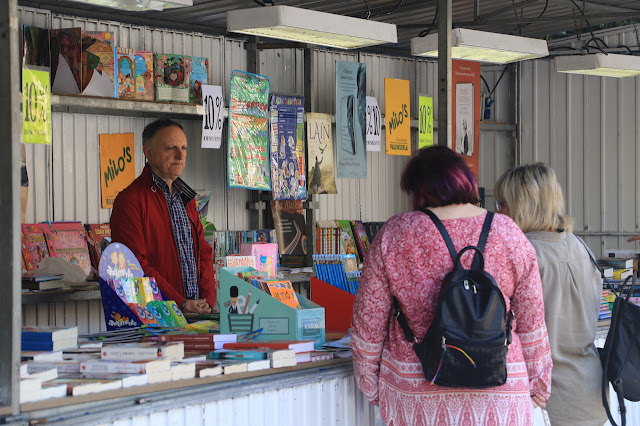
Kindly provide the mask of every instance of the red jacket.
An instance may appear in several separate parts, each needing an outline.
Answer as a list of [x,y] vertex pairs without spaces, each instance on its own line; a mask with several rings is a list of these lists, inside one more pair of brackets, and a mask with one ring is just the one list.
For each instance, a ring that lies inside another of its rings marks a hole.
[[[177,248],[174,238],[170,215],[164,193],[152,180],[150,168],[147,164],[139,177],[134,180],[128,187],[118,194],[114,202],[110,223],[112,240],[124,244],[132,250],[146,275],[155,278],[159,287],[168,299],[175,301],[181,307],[185,299],[182,276]],[[186,203],[186,210],[191,222],[198,275],[199,297],[206,300],[212,308],[215,302],[215,284],[213,270],[213,252],[211,247],[204,239],[204,231],[198,215],[194,198]]]

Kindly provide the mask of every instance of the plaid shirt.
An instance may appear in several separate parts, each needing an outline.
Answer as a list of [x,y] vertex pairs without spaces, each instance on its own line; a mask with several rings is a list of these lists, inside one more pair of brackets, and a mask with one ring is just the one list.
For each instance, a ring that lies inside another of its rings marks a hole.
[[181,195],[186,186],[181,179],[176,179],[173,183],[173,193],[170,193],[169,186],[162,179],[152,172],[152,178],[155,184],[162,189],[166,200],[171,219],[174,237],[178,251],[185,295],[185,299],[198,299],[199,297],[196,262],[191,225]]

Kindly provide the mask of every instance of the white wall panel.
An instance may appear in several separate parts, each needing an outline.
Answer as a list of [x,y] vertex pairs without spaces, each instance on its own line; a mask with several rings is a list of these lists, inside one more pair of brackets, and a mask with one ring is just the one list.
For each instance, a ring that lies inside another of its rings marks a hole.
[[[635,248],[635,243],[626,243],[626,238],[639,230],[640,204],[637,193],[640,186],[640,177],[636,166],[640,159],[638,122],[640,118],[640,80],[636,78],[617,79],[556,73],[551,59],[522,62],[522,159],[524,163],[542,161],[554,168],[564,190],[569,214],[575,218],[575,233],[585,236],[592,250],[599,254],[602,248]],[[632,27],[595,33],[611,46],[624,43],[633,48],[637,43]],[[555,45],[568,45],[572,40],[555,42]]]
[[269,77],[271,88],[271,93],[304,96],[304,49],[268,49],[259,51],[259,73]]

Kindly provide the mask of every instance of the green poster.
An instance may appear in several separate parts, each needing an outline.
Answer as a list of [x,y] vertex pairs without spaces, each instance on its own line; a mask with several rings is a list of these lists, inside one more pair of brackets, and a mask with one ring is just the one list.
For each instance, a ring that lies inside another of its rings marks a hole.
[[433,101],[432,97],[420,96],[419,97],[419,149],[433,145]]
[[49,72],[23,69],[22,75],[23,109],[23,143],[52,144],[51,116],[51,105],[50,82]]

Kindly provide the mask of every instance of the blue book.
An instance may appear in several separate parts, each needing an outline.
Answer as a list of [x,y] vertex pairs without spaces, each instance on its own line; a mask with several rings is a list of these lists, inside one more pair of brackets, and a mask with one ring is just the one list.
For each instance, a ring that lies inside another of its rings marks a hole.
[[78,330],[76,326],[68,327],[37,326],[36,326],[24,326],[22,329],[21,336],[22,340],[37,341],[53,341],[65,339],[76,338],[78,337]]
[[268,352],[264,350],[257,349],[239,350],[221,349],[214,351],[210,352],[209,359],[226,359],[249,360],[256,360],[267,359]]

